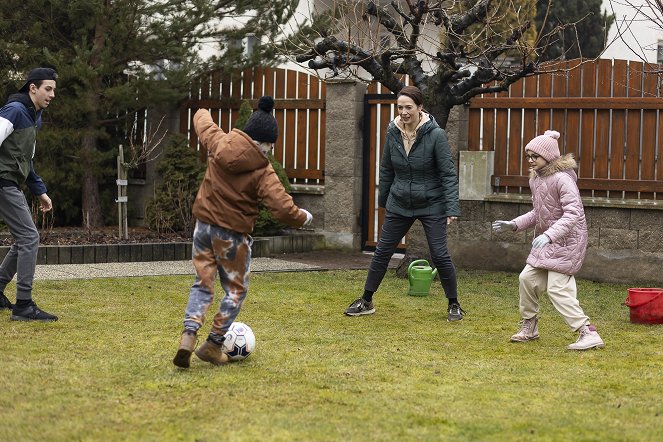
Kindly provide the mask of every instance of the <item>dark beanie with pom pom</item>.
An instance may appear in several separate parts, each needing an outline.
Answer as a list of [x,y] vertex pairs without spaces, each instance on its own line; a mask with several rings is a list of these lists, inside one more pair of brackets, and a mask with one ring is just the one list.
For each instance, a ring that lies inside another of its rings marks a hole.
[[258,105],[258,109],[254,111],[244,127],[243,131],[255,141],[262,142],[274,143],[278,137],[278,126],[276,120],[272,115],[272,111],[274,107],[274,99],[270,96],[262,96],[259,100]]

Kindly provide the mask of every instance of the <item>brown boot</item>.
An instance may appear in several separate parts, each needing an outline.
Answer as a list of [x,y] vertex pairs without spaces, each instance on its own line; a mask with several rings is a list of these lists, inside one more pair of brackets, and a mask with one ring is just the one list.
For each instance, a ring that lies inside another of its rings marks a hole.
[[190,363],[191,355],[196,346],[197,338],[195,333],[189,330],[185,330],[182,334],[179,348],[173,360],[173,364],[181,368],[190,368]]
[[195,353],[197,357],[204,361],[209,362],[215,365],[222,365],[228,362],[229,358],[222,350],[222,346],[216,344],[209,340],[206,340],[196,351]]

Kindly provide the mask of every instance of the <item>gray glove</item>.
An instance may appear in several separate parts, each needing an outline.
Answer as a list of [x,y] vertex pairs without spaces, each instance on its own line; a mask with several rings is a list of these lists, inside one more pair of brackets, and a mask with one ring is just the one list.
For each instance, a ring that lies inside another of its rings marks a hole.
[[545,246],[546,245],[551,242],[550,238],[546,235],[545,234],[541,234],[534,239],[532,243],[532,247],[535,248],[540,248]]
[[311,213],[304,209],[301,209],[300,207],[300,211],[304,212],[306,215],[306,220],[303,225],[303,226],[307,226],[311,224],[313,219],[313,217]]
[[492,228],[496,233],[500,233],[504,231],[514,231],[516,230],[516,226],[515,222],[511,221],[509,221],[497,220],[492,223]]

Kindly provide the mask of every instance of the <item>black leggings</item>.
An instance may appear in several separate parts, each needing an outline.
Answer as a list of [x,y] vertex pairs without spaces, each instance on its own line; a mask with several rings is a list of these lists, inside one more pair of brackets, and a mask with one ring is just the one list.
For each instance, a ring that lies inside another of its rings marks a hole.
[[447,216],[433,216],[407,217],[387,212],[378,243],[370,264],[364,290],[376,292],[387,270],[389,262],[402,238],[406,235],[413,223],[418,219],[423,225],[433,263],[438,270],[438,275],[447,298],[457,298],[457,288],[456,271],[449,253],[447,243]]

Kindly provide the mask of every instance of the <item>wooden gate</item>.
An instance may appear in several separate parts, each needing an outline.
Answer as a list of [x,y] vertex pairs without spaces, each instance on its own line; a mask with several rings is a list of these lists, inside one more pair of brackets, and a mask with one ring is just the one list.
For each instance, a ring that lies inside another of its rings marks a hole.
[[524,157],[524,148],[528,141],[550,128],[561,132],[560,145],[561,153],[574,153],[579,165],[578,185],[584,197],[619,199],[663,199],[663,97],[659,66],[621,60],[602,60],[581,64],[579,59],[551,66],[558,71],[549,74],[526,78],[513,84],[507,92],[472,98],[470,105],[468,150],[495,150],[494,174],[492,181],[495,192],[528,194],[528,165]]
[[[378,206],[379,165],[386,136],[387,127],[396,115],[396,96],[377,83],[372,83],[368,88],[367,93],[364,98],[364,112],[363,157],[364,167],[362,224],[362,238],[363,250],[373,250],[377,244],[382,225],[384,221],[385,209]],[[404,250],[405,246],[405,238],[400,242],[399,249]]]
[[189,138],[190,146],[200,152],[201,160],[206,159],[206,153],[200,145],[192,126],[192,117],[197,109],[202,108],[210,110],[213,120],[226,132],[231,131],[237,119],[242,101],[247,99],[256,109],[258,99],[263,95],[272,95],[275,101],[274,113],[279,129],[279,136],[274,148],[274,156],[285,169],[292,183],[324,184],[324,170],[326,123],[326,92],[325,83],[316,76],[303,72],[284,69],[255,67],[233,75],[224,75],[219,71],[210,72],[193,83],[187,100],[180,106],[180,132]]

